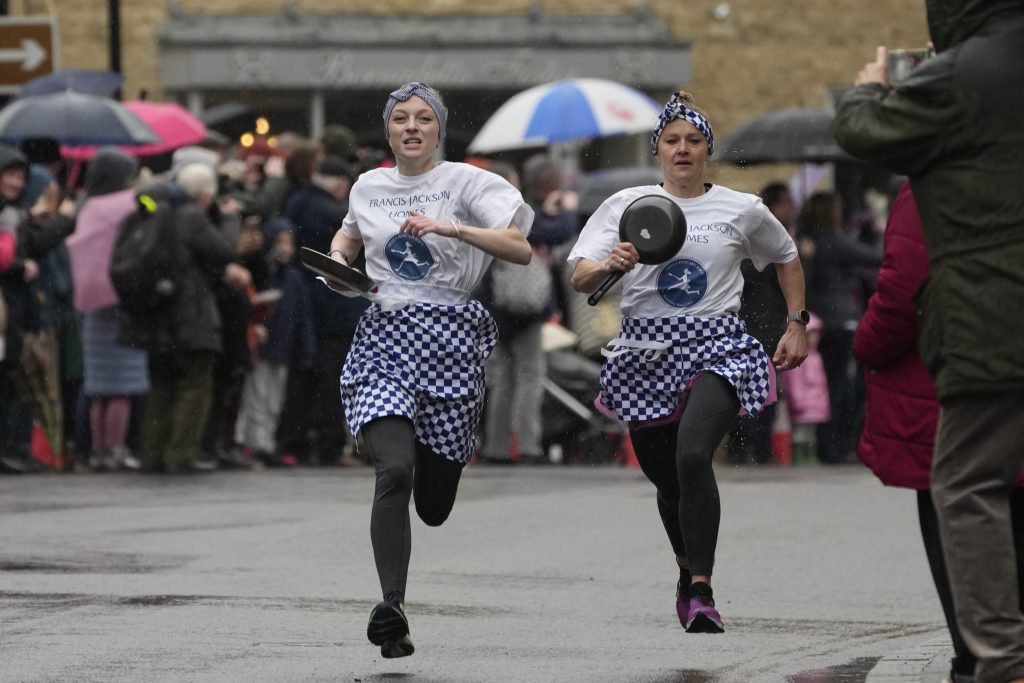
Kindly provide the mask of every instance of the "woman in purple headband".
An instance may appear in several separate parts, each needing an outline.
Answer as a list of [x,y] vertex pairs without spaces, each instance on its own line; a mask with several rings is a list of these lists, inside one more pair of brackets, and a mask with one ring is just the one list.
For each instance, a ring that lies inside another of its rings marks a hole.
[[498,339],[495,323],[483,305],[469,297],[494,258],[522,264],[529,263],[533,252],[526,239],[535,215],[517,190],[501,177],[468,164],[439,161],[434,157],[444,139],[447,111],[435,90],[415,81],[391,93],[383,115],[388,142],[396,160],[396,168],[377,168],[361,175],[350,191],[349,211],[331,245],[331,258],[352,264],[362,249],[365,253],[367,275],[378,284],[373,303],[361,319],[340,380],[347,420],[361,451],[376,467],[376,487],[371,516],[371,539],[384,599],[371,612],[367,635],[386,658],[408,656],[414,651],[404,610],[411,537],[409,507],[411,496],[421,519],[430,526],[441,526],[453,507],[462,470],[474,452],[484,393],[484,363]]
[[[626,189],[612,196],[590,217],[568,259],[576,264],[571,283],[578,292],[593,293],[611,271],[624,271],[621,334],[605,348],[598,405],[626,423],[641,468],[657,489],[657,505],[680,571],[676,595],[677,616],[686,632],[724,632],[723,621],[715,606],[710,584],[721,516],[719,496],[711,456],[741,410],[752,415],[773,398],[774,371],[796,368],[806,358],[804,277],[793,239],[756,196],[704,182],[704,171],[715,146],[711,124],[689,94],[676,92],[666,105],[652,136],[651,151],[661,164],[663,183]],[[668,197],[680,206],[688,222],[688,237],[678,253],[662,264],[643,265],[633,244],[619,241],[618,224],[623,211],[634,199],[651,194]],[[777,323],[787,329],[771,359],[758,341],[748,335],[738,313],[743,285],[741,262],[748,257],[759,270],[773,263],[791,315]]]

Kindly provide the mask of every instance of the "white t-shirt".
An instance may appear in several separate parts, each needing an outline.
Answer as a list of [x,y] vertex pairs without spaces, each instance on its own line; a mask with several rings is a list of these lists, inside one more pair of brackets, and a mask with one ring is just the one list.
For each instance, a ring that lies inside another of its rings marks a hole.
[[664,263],[648,265],[639,264],[622,278],[623,292],[620,309],[624,316],[639,318],[673,317],[682,315],[707,317],[739,312],[743,280],[740,264],[744,258],[750,258],[757,269],[762,270],[771,263],[787,263],[798,256],[795,244],[785,229],[756,196],[715,185],[698,198],[680,198],[669,195],[659,184],[625,189],[608,198],[589,219],[568,258],[573,263],[582,258],[597,261],[604,260],[619,241],[618,225],[622,213],[631,202],[644,195],[657,194],[673,199],[684,213],[688,227],[687,239],[677,254]]
[[363,241],[366,258],[366,273],[386,293],[400,293],[410,301],[429,303],[454,303],[464,301],[481,280],[494,257],[457,239],[432,233],[420,238],[401,233],[399,228],[413,210],[439,220],[457,219],[461,224],[497,230],[506,230],[513,221],[524,235],[529,235],[535,214],[513,186],[496,174],[464,163],[440,162],[435,168],[421,175],[403,176],[394,168],[373,169],[360,176],[350,191],[348,212],[341,229],[346,236]]

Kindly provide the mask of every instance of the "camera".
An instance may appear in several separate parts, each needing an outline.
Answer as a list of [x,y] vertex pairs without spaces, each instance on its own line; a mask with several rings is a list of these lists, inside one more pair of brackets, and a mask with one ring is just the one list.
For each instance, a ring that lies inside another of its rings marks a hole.
[[919,49],[895,49],[888,52],[887,70],[889,83],[895,85],[905,80],[916,67],[935,54],[933,50],[923,48]]

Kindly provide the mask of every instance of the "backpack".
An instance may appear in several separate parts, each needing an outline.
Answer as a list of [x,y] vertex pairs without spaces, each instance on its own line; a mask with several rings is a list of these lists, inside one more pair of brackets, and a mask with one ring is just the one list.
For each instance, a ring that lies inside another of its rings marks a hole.
[[120,308],[130,315],[144,315],[159,312],[175,300],[181,285],[181,243],[176,224],[176,207],[185,201],[185,195],[180,189],[168,183],[162,183],[141,189],[136,195],[137,209],[122,221],[115,243],[109,271],[110,280],[119,298]]
[[491,267],[492,305],[496,310],[509,315],[521,317],[540,317],[552,303],[554,295],[552,274],[546,258],[535,250],[531,262],[525,266],[495,259]]

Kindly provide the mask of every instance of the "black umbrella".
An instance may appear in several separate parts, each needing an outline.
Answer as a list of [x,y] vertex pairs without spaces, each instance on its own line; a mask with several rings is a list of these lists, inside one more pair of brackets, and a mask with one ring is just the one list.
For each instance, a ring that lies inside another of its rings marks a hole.
[[198,115],[200,119],[208,129],[216,131],[233,139],[254,129],[257,116],[250,107],[239,102],[229,102],[217,105],[205,110]]
[[619,191],[631,187],[646,185],[654,185],[662,182],[662,175],[660,167],[638,166],[634,167],[622,167],[599,170],[589,173],[579,182],[577,190],[579,197],[579,212],[587,216],[592,215],[607,198]]
[[120,73],[106,70],[63,69],[31,80],[24,84],[18,92],[18,97],[27,97],[62,92],[69,90],[81,93],[107,97],[111,97],[122,87],[124,79]]
[[853,160],[838,146],[833,133],[833,112],[823,108],[796,107],[772,111],[749,120],[740,125],[722,142],[714,159],[719,162],[738,164],[780,163],[821,163]]
[[69,91],[18,99],[0,111],[0,140],[13,143],[30,138],[52,138],[65,145],[79,146],[94,145],[137,145],[158,143],[161,139],[148,125],[118,102],[111,99]]

